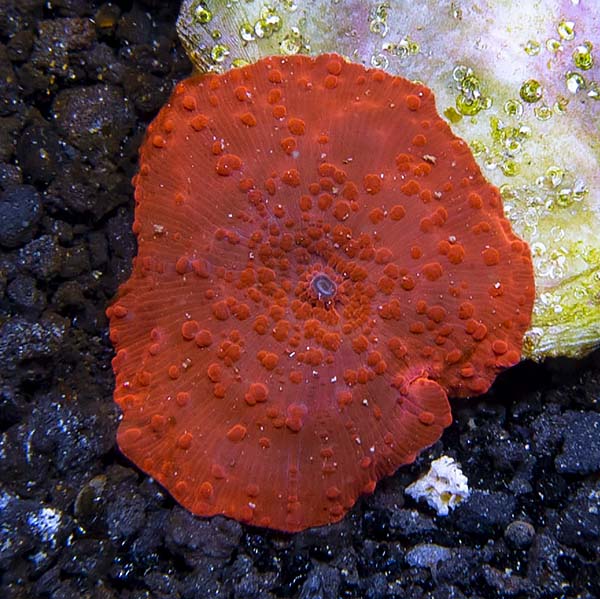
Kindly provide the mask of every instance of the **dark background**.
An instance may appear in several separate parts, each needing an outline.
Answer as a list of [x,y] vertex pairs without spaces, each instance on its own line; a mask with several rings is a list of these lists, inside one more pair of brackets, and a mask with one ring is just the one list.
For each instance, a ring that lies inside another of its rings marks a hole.
[[[455,403],[455,422],[440,442],[379,486],[374,495],[360,501],[340,524],[292,535],[264,531],[221,518],[203,519],[191,516],[119,454],[114,444],[118,412],[112,401],[111,348],[104,311],[120,283],[127,278],[136,246],[131,229],[133,203],[130,183],[144,129],[167,98],[175,82],[189,74],[191,68],[178,42],[174,26],[179,3],[144,0],[104,3],[87,0],[0,0],[0,598],[269,598],[274,597],[443,599],[468,597],[587,598],[600,597],[600,353],[581,361],[553,360],[541,365],[525,363],[503,374],[485,397]],[[427,469],[430,461],[445,453],[460,461],[473,492],[471,500],[443,519],[404,496],[403,488]]]

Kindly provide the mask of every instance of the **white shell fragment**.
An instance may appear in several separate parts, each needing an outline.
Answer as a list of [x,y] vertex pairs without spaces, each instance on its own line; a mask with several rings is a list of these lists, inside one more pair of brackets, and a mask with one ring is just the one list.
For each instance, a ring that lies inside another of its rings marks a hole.
[[462,473],[459,463],[455,462],[453,458],[446,456],[442,456],[431,463],[430,469],[426,474],[406,488],[405,492],[417,501],[423,499],[441,516],[447,516],[450,510],[456,507],[470,496],[467,477]]

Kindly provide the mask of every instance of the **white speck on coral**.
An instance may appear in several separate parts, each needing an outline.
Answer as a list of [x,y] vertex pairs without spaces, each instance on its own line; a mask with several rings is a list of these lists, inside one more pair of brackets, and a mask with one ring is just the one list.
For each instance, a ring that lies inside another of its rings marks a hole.
[[461,471],[459,463],[455,462],[453,458],[446,456],[442,456],[431,463],[430,469],[426,474],[406,488],[405,492],[415,500],[425,499],[430,507],[436,510],[437,514],[441,516],[447,516],[450,510],[454,508],[470,496],[470,490],[468,486],[468,480]]

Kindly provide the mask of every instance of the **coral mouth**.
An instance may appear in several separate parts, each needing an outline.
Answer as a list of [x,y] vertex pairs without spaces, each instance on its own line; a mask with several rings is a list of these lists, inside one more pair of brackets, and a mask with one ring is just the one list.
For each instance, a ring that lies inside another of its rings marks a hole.
[[311,285],[312,289],[317,296],[319,300],[325,299],[327,300],[333,298],[337,291],[337,286],[333,280],[324,274],[320,274],[312,279]]

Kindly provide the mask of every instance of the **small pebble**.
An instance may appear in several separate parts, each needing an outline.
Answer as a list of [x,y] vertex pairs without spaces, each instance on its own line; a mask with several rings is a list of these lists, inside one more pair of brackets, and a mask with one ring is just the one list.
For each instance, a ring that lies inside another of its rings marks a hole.
[[417,545],[409,550],[406,555],[406,560],[409,565],[413,567],[423,567],[432,568],[439,562],[449,560],[452,556],[452,550],[446,547],[431,543],[425,543],[423,544]]
[[476,489],[467,501],[459,506],[454,514],[458,528],[464,532],[478,535],[489,536],[498,528],[505,526],[509,523],[516,505],[515,498],[511,495],[501,492],[486,492]]
[[39,194],[34,187],[27,185],[18,185],[7,190],[0,197],[0,221],[2,225],[0,229],[0,245],[9,248],[16,248],[31,240],[35,232],[38,223],[42,215],[42,206]]
[[515,520],[508,525],[505,530],[504,535],[507,541],[514,547],[518,549],[527,549],[531,544],[535,535],[535,529],[531,523],[519,520]]
[[35,278],[24,274],[19,274],[8,284],[7,293],[10,300],[17,306],[27,313],[41,313],[46,306],[46,296],[41,292],[37,286]]
[[564,414],[566,426],[562,451],[554,462],[559,473],[576,474],[588,474],[600,472],[600,414],[593,412],[583,412],[569,411]]

